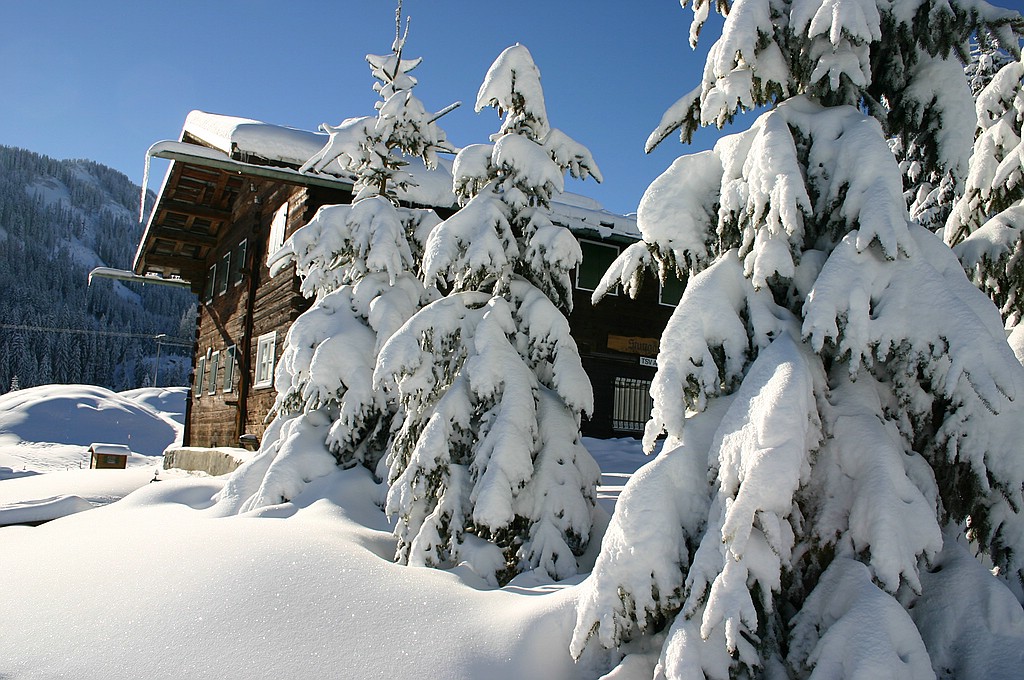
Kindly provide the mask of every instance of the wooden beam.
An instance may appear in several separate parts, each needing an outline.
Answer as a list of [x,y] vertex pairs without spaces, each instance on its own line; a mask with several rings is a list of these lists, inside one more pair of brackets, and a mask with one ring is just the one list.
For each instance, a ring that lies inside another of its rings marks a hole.
[[151,238],[159,238],[190,245],[202,246],[212,248],[218,244],[218,238],[212,235],[203,234],[173,227],[166,227],[156,223]]
[[221,169],[205,168],[193,164],[181,163],[180,176],[186,177],[203,182],[212,183],[216,183],[224,173]]
[[223,209],[214,208],[203,205],[197,205],[182,201],[172,200],[168,200],[163,202],[158,206],[158,210],[162,213],[168,211],[192,217],[197,217],[213,221],[224,222],[230,220],[232,211]]
[[204,259],[190,257],[183,254],[168,255],[146,254],[143,259],[143,269],[158,268],[180,272],[182,277],[194,282],[196,277],[191,274],[197,273],[204,273],[206,268]]

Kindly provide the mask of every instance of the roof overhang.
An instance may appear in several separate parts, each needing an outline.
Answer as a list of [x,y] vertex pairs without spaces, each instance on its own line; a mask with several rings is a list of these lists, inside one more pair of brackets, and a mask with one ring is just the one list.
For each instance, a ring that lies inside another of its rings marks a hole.
[[218,150],[186,142],[162,141],[154,144],[147,153],[147,158],[158,158],[182,162],[202,167],[217,169],[242,176],[272,179],[303,186],[319,186],[328,188],[352,190],[353,182],[348,179],[327,175],[315,175],[300,173],[293,168],[253,164],[234,159]]
[[[132,267],[134,274],[192,281],[194,293],[206,276],[206,263],[231,223],[237,197],[251,188],[247,183],[257,180],[351,192],[354,180],[335,161],[320,173],[301,173],[297,170],[325,144],[328,135],[194,110],[188,116],[179,141],[161,141],[152,145],[146,155],[146,186],[152,157],[171,161],[146,225]],[[636,217],[611,214],[596,202],[574,194],[563,194],[553,205],[553,221],[570,229],[577,235],[626,244],[639,239]],[[412,172],[417,183],[398,198],[405,204],[456,210],[449,166],[430,171],[423,167]],[[147,189],[143,186],[143,204]]]
[[192,281],[192,292],[200,293],[197,287],[205,274],[205,263],[211,249],[218,246],[218,237],[230,224],[234,200],[244,187],[246,180],[263,179],[300,186],[320,187],[350,191],[353,183],[348,179],[329,175],[308,175],[291,168],[268,165],[264,159],[258,164],[238,160],[218,149],[181,141],[161,141],[151,146],[147,153],[147,168],[152,157],[171,161],[148,219],[134,259],[132,270],[134,274]]

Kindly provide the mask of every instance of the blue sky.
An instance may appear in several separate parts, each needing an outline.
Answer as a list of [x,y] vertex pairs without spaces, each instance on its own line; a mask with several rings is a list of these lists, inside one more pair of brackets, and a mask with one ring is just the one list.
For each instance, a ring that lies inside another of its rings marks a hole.
[[[0,144],[18,146],[59,158],[88,158],[112,166],[141,183],[145,150],[154,142],[178,137],[187,112],[197,109],[308,129],[354,116],[372,114],[376,97],[364,55],[389,51],[394,32],[393,0],[334,1],[140,1],[2,0],[0,12]],[[645,187],[686,147],[671,139],[653,157],[643,154],[643,143],[669,105],[699,81],[704,57],[696,58],[686,43],[690,13],[671,0],[645,0],[643,12],[634,3],[597,0],[520,0],[515,3],[462,0],[405,0],[405,13],[413,18],[406,55],[423,57],[416,94],[434,111],[458,99],[464,107],[442,119],[450,139],[459,146],[484,141],[499,125],[494,111],[473,112],[473,100],[489,65],[501,50],[517,41],[529,47],[540,69],[551,123],[591,148],[605,178],[604,184],[571,182],[568,189],[594,197],[616,212],[633,212]],[[717,136],[708,134],[704,148]]]
[[[197,109],[308,129],[372,112],[375,96],[364,54],[388,52],[394,33],[394,0],[277,1],[179,0],[172,2],[94,0],[0,0],[0,144],[18,146],[59,158],[88,158],[112,166],[141,183],[145,150],[155,141],[177,138],[188,110]],[[473,100],[486,70],[502,49],[518,41],[529,47],[540,69],[551,123],[591,148],[606,182],[571,183],[568,189],[599,199],[610,211],[633,212],[646,186],[680,154],[709,147],[720,133],[705,130],[690,148],[672,137],[650,156],[643,153],[643,143],[669,105],[699,82],[705,52],[717,36],[718,26],[710,21],[697,54],[686,43],[691,14],[673,0],[614,1],[610,0],[405,0],[405,13],[413,18],[406,55],[423,57],[417,93],[429,109],[439,109],[457,99],[465,105],[442,120],[450,138],[457,146],[484,141],[499,126],[494,111],[473,112]],[[1020,8],[1024,0],[1004,0],[1001,4]],[[725,131],[741,131],[744,122]]]

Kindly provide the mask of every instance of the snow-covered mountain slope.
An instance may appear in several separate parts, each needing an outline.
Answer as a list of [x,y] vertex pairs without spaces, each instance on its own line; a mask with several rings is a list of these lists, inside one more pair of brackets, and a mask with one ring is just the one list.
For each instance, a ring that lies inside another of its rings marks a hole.
[[[100,384],[117,390],[141,386],[152,376],[156,346],[152,336],[191,337],[194,297],[186,291],[97,279],[89,286],[88,271],[97,266],[129,268],[142,229],[138,220],[139,188],[120,172],[86,160],[59,161],[21,149],[0,146],[0,289],[6,292],[0,299],[0,393],[9,390],[16,376],[19,387],[55,382]],[[188,363],[171,359],[177,350],[164,346],[159,374],[162,384],[183,384],[187,379]]]

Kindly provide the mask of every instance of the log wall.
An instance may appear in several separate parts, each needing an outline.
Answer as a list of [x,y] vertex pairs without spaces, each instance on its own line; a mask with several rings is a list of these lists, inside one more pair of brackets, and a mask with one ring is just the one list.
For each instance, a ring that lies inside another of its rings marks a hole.
[[[308,222],[320,205],[350,201],[348,192],[304,188],[267,180],[252,180],[239,196],[232,210],[231,229],[222,236],[205,265],[220,264],[225,253],[237,254],[237,246],[245,238],[247,243],[242,281],[229,281],[226,292],[214,291],[212,300],[201,299],[195,357],[206,357],[206,372],[201,393],[194,388],[190,397],[189,425],[185,445],[202,447],[239,446],[239,436],[247,433],[262,438],[276,396],[273,386],[254,387],[259,337],[276,331],[274,363],[280,358],[287,330],[291,324],[310,304],[299,294],[299,282],[292,265],[272,278],[266,263],[268,239],[273,216],[284,203],[289,203],[286,236]],[[231,346],[236,347],[234,375],[230,391],[224,390],[225,352]],[[220,352],[216,390],[210,395],[210,359],[214,352]]]

